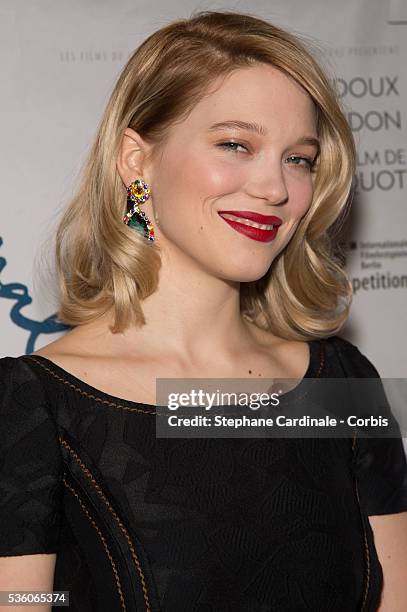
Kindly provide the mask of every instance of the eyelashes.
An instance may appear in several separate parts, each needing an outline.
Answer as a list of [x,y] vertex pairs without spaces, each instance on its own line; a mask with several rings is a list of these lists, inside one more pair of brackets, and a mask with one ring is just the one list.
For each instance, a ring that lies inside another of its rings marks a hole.
[[[297,159],[305,161],[310,171],[315,171],[314,167],[315,165],[315,160],[311,159],[307,157],[297,156],[293,155],[291,156],[290,156],[286,159]],[[296,165],[300,165],[298,164],[293,164]]]
[[228,141],[220,143],[217,146],[221,148],[224,148],[228,150],[235,151],[237,152],[237,150],[230,147],[232,146],[229,145],[241,147],[245,149],[247,152],[247,148],[243,145],[240,143],[231,141]]
[[[315,166],[317,155],[314,159],[303,156],[291,155],[287,159],[304,161],[306,165],[301,165],[298,163],[294,163],[294,165],[312,172],[315,172]],[[238,142],[226,141],[215,145],[222,149],[237,153],[239,152],[237,148],[233,147],[242,147],[245,151],[249,151],[246,146]]]

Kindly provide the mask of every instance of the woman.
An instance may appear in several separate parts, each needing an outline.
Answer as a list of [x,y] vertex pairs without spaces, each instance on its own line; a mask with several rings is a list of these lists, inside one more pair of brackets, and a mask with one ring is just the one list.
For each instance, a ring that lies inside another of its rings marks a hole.
[[407,595],[402,580],[407,558],[407,509],[406,464],[400,439],[166,439],[155,437],[156,378],[242,378],[379,377],[375,367],[352,344],[336,335],[348,317],[351,286],[334,251],[331,230],[348,203],[356,157],[352,137],[328,78],[298,38],[248,14],[205,12],[174,22],[151,35],[133,54],[120,76],[103,117],[76,196],[64,215],[57,232],[56,251],[60,284],[59,319],[75,327],[63,337],[28,356],[1,359],[3,431],[7,432],[2,464],[1,589],[70,590],[71,610],[184,611],[401,610],[407,607]]

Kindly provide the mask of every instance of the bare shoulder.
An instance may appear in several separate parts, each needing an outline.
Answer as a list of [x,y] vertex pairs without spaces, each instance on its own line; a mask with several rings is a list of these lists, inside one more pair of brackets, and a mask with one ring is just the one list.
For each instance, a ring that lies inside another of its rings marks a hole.
[[105,392],[115,397],[138,402],[155,403],[155,378],[140,367],[135,367],[141,363],[135,354],[129,359],[125,351],[115,350],[99,335],[89,328],[72,330],[60,338],[36,351],[30,354],[44,357],[49,360],[69,374],[89,385],[97,391]]
[[275,370],[277,376],[283,376],[295,378],[302,378],[308,367],[311,355],[308,342],[303,340],[294,340],[278,337],[269,332],[252,325],[251,330],[266,358]]
[[282,340],[272,347],[272,351],[278,351],[278,357],[281,364],[281,368],[286,372],[288,376],[295,378],[302,378],[307,371],[311,357],[308,343],[304,341]]
[[50,359],[62,357],[61,358],[67,357],[70,355],[79,357],[86,354],[86,338],[82,334],[79,339],[78,334],[74,335],[72,330],[56,340],[31,353],[33,356],[38,355]]
[[86,332],[76,333],[72,330],[56,340],[42,347],[31,354],[33,356],[41,356],[46,358],[67,371],[80,378],[92,369],[92,364],[95,364],[95,355],[91,350],[92,344],[91,337],[87,337]]

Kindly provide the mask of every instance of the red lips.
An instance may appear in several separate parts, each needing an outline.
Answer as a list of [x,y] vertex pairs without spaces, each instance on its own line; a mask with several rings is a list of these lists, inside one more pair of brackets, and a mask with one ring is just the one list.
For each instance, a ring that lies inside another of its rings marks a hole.
[[[283,222],[281,219],[275,216],[263,215],[259,213],[255,213],[250,211],[218,211],[218,213],[226,223],[236,231],[255,241],[265,243],[273,241],[277,235],[279,227]],[[229,214],[260,224],[273,225],[272,229],[267,230],[251,226],[246,223],[240,222],[236,220],[229,219],[223,214]]]
[[281,225],[283,221],[278,217],[270,215],[265,215],[257,213],[251,211],[231,210],[223,210],[218,212],[220,215],[225,214],[232,214],[238,217],[244,218],[252,221],[256,223],[268,225]]

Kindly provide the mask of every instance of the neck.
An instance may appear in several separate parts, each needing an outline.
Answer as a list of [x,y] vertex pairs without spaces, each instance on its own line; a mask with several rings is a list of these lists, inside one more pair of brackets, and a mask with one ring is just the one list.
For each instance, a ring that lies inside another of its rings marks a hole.
[[113,321],[112,313],[94,323],[88,324],[88,328],[100,348],[104,345],[105,350],[124,355],[149,357],[169,355],[188,361],[210,362],[215,350],[226,358],[253,345],[255,332],[255,327],[240,315],[240,282],[221,279],[184,257],[175,257],[171,252],[171,257],[163,255],[159,276],[159,285],[156,291],[141,303],[146,320],[146,325],[128,327],[123,333],[113,334],[109,331],[109,324]]

